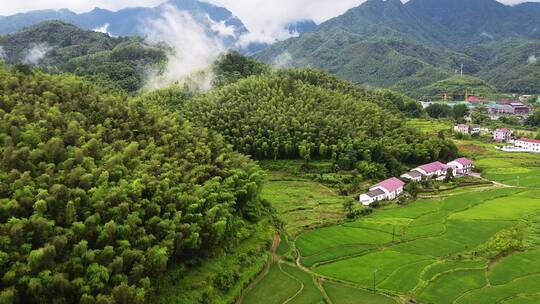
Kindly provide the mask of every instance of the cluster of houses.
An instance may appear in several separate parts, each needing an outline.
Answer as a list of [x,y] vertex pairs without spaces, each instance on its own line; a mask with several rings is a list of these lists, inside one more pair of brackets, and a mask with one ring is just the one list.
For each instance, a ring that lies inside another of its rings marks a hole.
[[474,125],[463,124],[459,124],[455,126],[454,127],[454,131],[459,133],[472,135],[477,134],[484,135],[489,133],[489,129],[487,128],[482,127]]
[[507,142],[515,144],[513,146],[509,146],[497,147],[501,150],[507,152],[515,152],[536,153],[540,153],[540,140],[527,138],[521,138],[519,139],[507,141]]
[[378,201],[388,200],[392,200],[400,196],[404,191],[405,182],[402,180],[406,180],[418,182],[424,179],[435,179],[440,180],[445,179],[450,169],[454,176],[461,176],[470,174],[474,168],[474,162],[466,158],[460,158],[446,164],[442,163],[438,161],[420,166],[400,176],[401,179],[393,177],[377,184],[369,188],[369,192],[362,194],[359,199],[363,205],[368,206]]
[[509,115],[529,115],[532,109],[521,100],[507,100],[509,99],[494,101],[485,99],[481,99],[475,96],[469,96],[466,101],[473,107],[477,107],[481,105],[487,107],[488,113],[494,116]]

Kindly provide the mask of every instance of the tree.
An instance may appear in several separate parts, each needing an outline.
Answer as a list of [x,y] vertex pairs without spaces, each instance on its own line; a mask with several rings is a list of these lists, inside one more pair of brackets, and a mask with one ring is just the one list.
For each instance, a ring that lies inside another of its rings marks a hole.
[[416,199],[422,188],[420,184],[420,183],[414,181],[407,183],[407,185],[405,187],[405,191],[409,193],[414,199]]
[[354,218],[354,208],[355,202],[350,200],[343,203],[343,209],[349,219]]
[[445,104],[435,103],[429,105],[426,109],[426,111],[430,117],[435,118],[442,118],[449,117],[452,112],[452,108],[449,106]]
[[465,105],[461,104],[457,105],[455,105],[452,109],[452,118],[453,116],[454,120],[459,121],[463,119],[464,117],[468,116],[470,112],[469,108]]

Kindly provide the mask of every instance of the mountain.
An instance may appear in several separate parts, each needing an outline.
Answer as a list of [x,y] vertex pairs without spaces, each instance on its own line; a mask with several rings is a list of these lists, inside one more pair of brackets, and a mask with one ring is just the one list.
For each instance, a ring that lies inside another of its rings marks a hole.
[[[423,95],[420,89],[454,76],[463,67],[464,73],[476,79],[468,84],[466,80],[459,89],[473,88],[483,80],[506,92],[536,93],[540,90],[540,78],[530,76],[538,66],[538,61],[527,59],[540,57],[539,41],[540,37],[540,3],[530,3],[514,6],[506,6],[494,0],[412,0],[404,4],[398,0],[369,0],[359,6],[351,9],[342,15],[320,24],[315,31],[278,43],[256,55],[258,59],[271,63],[286,54],[294,66],[311,66],[321,68],[363,85],[390,87],[417,98]],[[518,78],[508,82],[508,74]]]
[[113,11],[97,8],[89,12],[78,14],[66,9],[33,11],[0,18],[0,34],[7,34],[16,32],[26,27],[48,20],[59,20],[71,23],[87,30],[102,30],[114,36],[145,36],[147,33],[145,29],[148,22],[162,17],[165,12],[171,8],[186,12],[202,26],[210,36],[220,39],[228,46],[233,46],[239,36],[248,32],[244,24],[227,9],[205,2],[194,0],[170,0],[158,6],[148,8],[144,7],[128,8],[117,11]]
[[316,30],[317,26],[317,25],[313,20],[309,19],[304,19],[288,23],[285,27],[286,30],[292,35],[297,35],[309,32],[312,32]]
[[29,27],[17,33],[0,37],[0,46],[3,51],[4,60],[10,64],[22,63],[40,67],[46,71],[56,73],[67,72],[92,78],[105,84],[112,83],[116,86],[127,91],[136,91],[143,85],[145,72],[150,68],[159,69],[160,64],[167,60],[167,48],[163,46],[148,45],[141,37],[131,37],[115,38],[103,33],[92,31],[82,30],[73,25],[58,21],[48,21],[43,23]]

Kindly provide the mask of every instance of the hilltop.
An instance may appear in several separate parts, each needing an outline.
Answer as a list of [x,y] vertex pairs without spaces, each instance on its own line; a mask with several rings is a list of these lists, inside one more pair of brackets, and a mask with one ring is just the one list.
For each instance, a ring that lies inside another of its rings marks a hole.
[[131,92],[140,89],[144,82],[144,74],[149,68],[158,69],[167,61],[167,46],[150,45],[141,38],[135,37],[112,37],[106,34],[92,31],[83,30],[73,25],[60,21],[47,21],[40,24],[32,26],[14,34],[4,36],[0,36],[0,45],[3,50],[6,63],[12,64],[21,63],[37,66],[49,72],[58,73],[68,72],[87,77],[100,81],[103,85],[117,87]]

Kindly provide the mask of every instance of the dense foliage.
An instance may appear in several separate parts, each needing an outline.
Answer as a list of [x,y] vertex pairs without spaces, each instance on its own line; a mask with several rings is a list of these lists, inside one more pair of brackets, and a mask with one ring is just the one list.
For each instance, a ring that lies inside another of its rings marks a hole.
[[165,271],[169,265],[191,263],[235,244],[236,240],[249,233],[250,221],[256,220],[262,208],[258,198],[261,179],[258,167],[246,157],[231,151],[220,136],[193,126],[176,115],[147,104],[141,99],[131,100],[122,95],[108,94],[73,76],[52,76],[36,71],[0,66],[0,303],[142,303],[151,287],[152,278]]
[[458,150],[451,142],[440,139],[431,139],[405,126],[403,117],[399,110],[399,95],[387,92],[363,90],[347,82],[317,71],[309,70],[285,70],[259,76],[253,76],[186,102],[182,111],[196,123],[219,131],[240,152],[254,156],[259,159],[291,159],[300,158],[306,160],[314,158],[332,159],[338,168],[345,169],[355,168],[367,177],[383,177],[389,174],[397,174],[403,170],[406,164],[414,164],[436,159],[447,159],[455,156]]
[[142,38],[130,37],[113,38],[106,34],[82,30],[72,25],[58,21],[50,21],[23,30],[14,34],[0,37],[0,44],[5,53],[5,59],[7,63],[23,63],[31,65],[37,65],[49,72],[59,73],[68,72],[83,76],[88,76],[106,85],[114,84],[127,91],[135,91],[143,86],[145,73],[150,69],[158,69],[167,60],[165,47],[148,45]]

